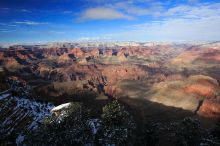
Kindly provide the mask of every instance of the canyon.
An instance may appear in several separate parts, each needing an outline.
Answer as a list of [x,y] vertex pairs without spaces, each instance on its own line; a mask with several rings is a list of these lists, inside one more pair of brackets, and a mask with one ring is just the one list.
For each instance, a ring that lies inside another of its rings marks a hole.
[[[33,118],[26,116],[21,117],[23,108],[20,104],[24,102],[30,106],[29,100],[34,100],[34,102],[43,102],[46,112],[43,111],[44,115],[48,115],[49,107],[73,101],[79,101],[88,105],[91,109],[94,117],[98,116],[103,106],[111,99],[117,99],[128,106],[138,118],[142,118],[146,116],[154,118],[160,121],[170,121],[182,118],[186,116],[194,116],[206,119],[206,126],[211,122],[215,122],[220,116],[220,78],[219,74],[220,70],[220,42],[196,44],[154,43],[139,43],[138,45],[112,46],[95,46],[83,47],[71,45],[67,47],[61,45],[43,46],[31,45],[33,46],[17,45],[0,49],[0,59],[1,71],[10,86],[10,90],[15,90],[14,84],[16,81],[16,89],[22,87],[23,91],[27,91],[26,86],[29,86],[28,95],[25,95],[25,99],[19,99],[11,93],[1,94],[0,99],[1,115],[6,115],[6,111],[23,122],[17,122],[26,127]],[[28,115],[32,113],[36,113],[35,107],[39,103],[34,103]],[[7,123],[6,118],[0,118],[1,124]],[[19,96],[24,96],[19,92]],[[44,104],[47,102],[51,104]]]

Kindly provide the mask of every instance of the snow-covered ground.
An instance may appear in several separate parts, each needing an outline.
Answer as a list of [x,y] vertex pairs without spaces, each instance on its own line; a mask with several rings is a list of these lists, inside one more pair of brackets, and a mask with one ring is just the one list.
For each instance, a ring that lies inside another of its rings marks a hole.
[[27,109],[28,109],[28,111],[33,118],[33,120],[29,126],[30,129],[34,129],[38,127],[39,124],[37,123],[41,123],[43,119],[47,116],[50,116],[51,115],[50,111],[54,106],[51,104],[50,103],[48,104],[37,102],[29,99],[25,99],[18,97],[11,97],[14,98],[17,104],[17,108],[22,108],[20,107]]
[[[7,95],[9,94],[0,96],[0,100],[4,100],[4,105],[1,105],[0,107],[0,111],[4,111],[8,109],[13,109],[13,111],[11,115],[7,115],[9,116],[1,123],[4,124],[9,124],[12,122],[10,118],[14,117],[16,115],[18,116],[16,120],[18,120],[22,118],[27,116],[32,118],[32,122],[29,123],[28,129],[35,129],[42,121],[44,117],[49,116],[51,115],[50,111],[54,106],[51,104],[42,103],[32,100],[20,97],[13,96],[9,96]],[[16,105],[15,106],[7,107],[11,102],[16,103]],[[26,111],[19,114],[19,110]]]
[[[69,103],[65,103],[57,106],[52,109],[51,108],[51,113],[54,113],[59,111],[60,113],[57,118],[58,122],[62,120],[63,120],[64,117],[68,116],[67,113],[68,109],[71,105],[71,102],[67,102]],[[100,123],[99,119],[90,119],[88,122],[92,129],[92,133],[95,134],[96,134],[100,126]]]
[[[7,93],[5,94],[0,95],[0,115],[1,113],[0,120],[0,124],[3,129],[0,129],[0,133],[5,133],[9,135],[15,131],[21,133],[25,130],[31,130],[35,129],[42,123],[44,118],[47,116],[51,116],[51,109],[55,106],[50,103],[46,103],[38,102],[34,100],[23,97],[11,96],[11,93]],[[22,135],[19,135],[17,139],[16,140],[17,144],[22,138]]]

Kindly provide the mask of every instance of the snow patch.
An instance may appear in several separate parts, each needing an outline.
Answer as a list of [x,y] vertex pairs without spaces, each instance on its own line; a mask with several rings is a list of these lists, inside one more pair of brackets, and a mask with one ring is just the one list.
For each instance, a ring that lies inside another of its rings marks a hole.
[[36,129],[38,127],[39,123],[41,123],[44,118],[44,117],[49,116],[51,115],[50,111],[54,106],[51,104],[40,103],[33,100],[23,98],[19,97],[13,97],[13,98],[16,102],[17,104],[15,108],[15,109],[20,108],[24,108],[28,110],[28,114],[29,112],[32,118],[33,116],[33,120],[29,126],[29,129]]
[[98,130],[100,127],[100,121],[97,119],[91,119],[90,118],[89,123],[92,129],[92,133],[95,134],[96,134]]
[[24,140],[25,137],[22,135],[18,135],[18,137],[16,139],[16,144],[17,146],[21,144]]
[[69,108],[70,104],[71,105],[70,101],[69,103],[62,104],[51,109],[51,112],[54,112],[62,110]]
[[9,92],[8,94],[4,94],[0,96],[0,100],[1,100],[8,97],[9,96],[10,96]]

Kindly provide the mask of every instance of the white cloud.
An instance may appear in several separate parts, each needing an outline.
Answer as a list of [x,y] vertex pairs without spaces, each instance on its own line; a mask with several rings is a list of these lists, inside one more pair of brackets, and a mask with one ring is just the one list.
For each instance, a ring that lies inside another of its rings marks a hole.
[[220,38],[219,30],[220,22],[220,17],[216,18],[217,17],[213,18],[209,17],[211,18],[196,19],[198,20],[180,19],[177,18],[173,19],[168,19],[161,21],[152,22],[150,23],[142,24],[135,26],[136,28],[135,33],[143,34],[147,37],[162,39],[166,40],[215,40],[219,40]]
[[140,24],[134,25],[127,29],[126,31],[109,35],[113,38],[119,39],[120,38],[127,38],[131,40],[139,40],[174,41],[205,41],[220,40],[220,32],[219,34],[220,26],[220,4],[202,4],[204,5],[188,6],[178,6],[170,9],[165,13],[163,15],[163,19],[155,20]]
[[216,3],[218,4],[208,4],[198,5],[194,6],[182,5],[168,9],[166,13],[163,14],[166,16],[176,16],[184,18],[200,18],[214,16],[220,16],[220,3]]
[[148,2],[149,3],[153,2],[154,4],[155,0],[85,0],[90,3],[103,4],[114,4],[120,2],[122,2],[135,3],[133,2],[138,3],[144,3]]
[[12,32],[12,30],[6,29],[0,29],[0,33],[5,33]]
[[4,10],[9,10],[9,8],[5,7],[0,9]]
[[198,3],[200,1],[198,0],[188,0],[189,3]]
[[26,25],[36,25],[49,24],[45,22],[39,22],[24,20],[26,21],[16,21],[12,23],[16,24],[20,24],[23,25],[21,24]]
[[63,11],[62,14],[73,14],[75,12],[67,10],[65,11]]
[[103,7],[97,7],[95,8],[91,8],[87,9],[83,12],[78,20],[80,21],[95,20],[108,20],[121,19],[125,19],[130,20],[134,18],[130,16],[122,13],[114,9]]
[[21,9],[21,12],[30,13],[32,11],[25,9]]
[[[153,0],[140,0],[136,1],[130,0],[126,1],[116,0],[114,2],[108,3],[104,4],[104,6],[93,8],[89,8],[82,12],[79,19],[78,18],[79,21],[94,20],[104,19],[104,20],[123,19],[125,19],[130,20],[135,18],[138,16],[143,16],[147,15],[154,16],[160,16],[164,8],[163,7],[161,3],[156,2]],[[149,3],[149,5],[144,7],[138,6],[134,3],[138,3]],[[98,3],[105,2],[102,0],[97,0]]]
[[47,32],[49,34],[65,34],[67,32],[61,31],[56,31],[52,30]]
[[89,41],[100,40],[100,37],[81,37],[76,40],[83,41]]
[[133,3],[129,2],[118,2],[120,3],[116,3],[110,7],[114,8],[121,9],[127,13],[130,14],[137,15],[135,16],[150,15],[156,16],[160,15],[161,11],[162,13],[163,7],[161,5],[155,4],[150,6],[146,8],[147,7],[141,8],[143,7],[135,6]]
[[87,37],[81,37],[76,40],[79,41],[83,41],[87,42],[94,41],[100,41],[101,42],[106,41],[110,41],[111,39],[112,38],[102,35],[95,37],[88,36],[90,37],[86,36]]

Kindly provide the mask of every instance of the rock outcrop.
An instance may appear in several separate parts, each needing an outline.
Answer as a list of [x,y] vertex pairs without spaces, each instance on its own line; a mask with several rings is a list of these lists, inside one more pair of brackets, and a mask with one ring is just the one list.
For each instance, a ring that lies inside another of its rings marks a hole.
[[215,100],[211,100],[205,99],[202,104],[198,112],[199,114],[200,115],[210,118],[218,119],[220,116],[220,101],[218,102]]

